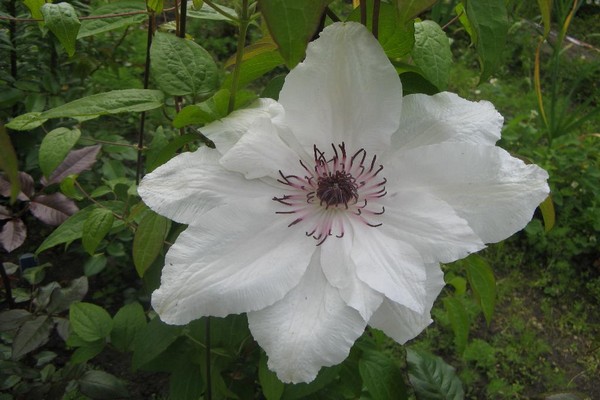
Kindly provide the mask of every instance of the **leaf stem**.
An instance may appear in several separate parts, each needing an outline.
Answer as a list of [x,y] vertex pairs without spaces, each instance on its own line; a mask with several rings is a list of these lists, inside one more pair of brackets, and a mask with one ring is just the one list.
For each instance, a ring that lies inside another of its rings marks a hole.
[[206,319],[205,325],[206,333],[205,331],[206,343],[206,373],[207,377],[206,390],[206,400],[212,400],[212,394],[211,361],[211,339],[210,332],[211,334],[210,326],[211,318],[209,315]]
[[0,272],[5,290],[6,295],[6,299],[8,306],[9,309],[13,309],[15,307],[15,303],[12,294],[12,292],[10,280],[8,276],[5,271],[3,263],[0,263]]
[[[156,19],[154,12],[150,12],[148,20],[147,39],[146,58],[144,72],[144,89],[147,89],[149,85],[150,63],[150,53]],[[136,175],[136,185],[138,185],[141,179],[143,162],[143,155],[142,151],[144,147],[145,118],[146,114],[145,111],[140,114],[140,125],[137,148]]]
[[235,22],[239,23],[240,21],[239,19],[223,10],[219,6],[212,2],[212,0],[204,0],[204,1],[208,6],[212,8],[218,13]]
[[379,20],[380,10],[381,0],[374,0],[373,3],[372,27],[372,33],[376,39],[377,37],[378,39],[378,32]]
[[235,104],[236,93],[238,89],[241,70],[241,64],[243,59],[246,35],[249,23],[248,12],[248,0],[243,0],[242,4],[241,15],[239,21],[239,33],[237,45],[237,50],[235,64],[233,73],[231,89],[228,107],[228,114],[234,110]]

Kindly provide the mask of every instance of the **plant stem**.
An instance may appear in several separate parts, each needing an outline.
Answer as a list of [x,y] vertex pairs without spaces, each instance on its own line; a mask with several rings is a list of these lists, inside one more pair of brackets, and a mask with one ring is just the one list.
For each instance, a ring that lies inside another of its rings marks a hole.
[[381,0],[374,0],[373,3],[372,27],[372,34],[373,34],[375,38],[378,38],[378,29],[379,19]]
[[241,14],[239,21],[239,33],[237,47],[236,59],[233,73],[230,97],[228,107],[228,113],[231,113],[235,107],[235,99],[237,90],[238,90],[241,67],[244,51],[246,34],[249,23],[248,12],[248,0],[243,0]]
[[205,327],[206,331],[205,333],[206,339],[206,373],[207,377],[206,388],[206,396],[205,396],[207,400],[212,400],[212,389],[211,366],[211,347],[210,324],[211,318],[209,315],[206,319]]
[[362,25],[366,26],[367,24],[367,5],[366,0],[360,0],[360,21]]
[[[149,14],[148,23],[146,56],[144,74],[144,89],[147,89],[149,85],[150,54],[155,23],[155,15],[153,12]],[[137,149],[136,176],[136,186],[139,182],[142,174],[143,154],[142,151],[144,147],[145,118],[145,111],[140,114],[140,126]]]
[[2,263],[0,263],[0,275],[1,275],[4,287],[5,287],[6,299],[8,306],[9,309],[13,309],[15,306],[14,300],[12,295],[12,291],[11,287],[10,280],[6,272]]
[[212,8],[218,13],[235,22],[239,23],[239,19],[232,15],[228,13],[222,9],[210,0],[204,0],[204,4],[205,3]]

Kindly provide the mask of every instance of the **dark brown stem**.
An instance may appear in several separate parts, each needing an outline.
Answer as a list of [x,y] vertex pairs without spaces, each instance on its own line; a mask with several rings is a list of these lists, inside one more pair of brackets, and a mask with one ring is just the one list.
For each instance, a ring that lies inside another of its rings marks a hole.
[[6,299],[9,309],[13,309],[15,307],[15,303],[13,298],[12,296],[12,292],[10,280],[8,276],[5,271],[3,263],[0,263],[0,274],[2,278],[3,284],[5,288],[6,295]]
[[[150,63],[150,51],[153,37],[155,22],[155,13],[150,13],[148,21],[147,40],[146,58],[145,62],[144,77],[144,89],[147,89],[149,85]],[[138,140],[136,174],[136,184],[139,184],[142,175],[143,155],[142,151],[144,147],[145,119],[145,112],[142,112],[140,116],[140,127]]]
[[187,0],[181,0],[180,7],[179,15],[180,19],[179,25],[178,36],[182,38],[185,38],[186,30],[187,8]]
[[361,19],[360,21],[362,25],[366,26],[367,22],[367,5],[366,0],[360,0],[360,13]]
[[[16,41],[16,21],[12,20],[9,23],[9,37],[11,44],[12,48],[10,52],[10,65],[11,75],[16,82],[17,78],[17,64]],[[15,0],[10,0],[8,7],[8,11],[10,15],[14,17],[16,14],[16,7]]]
[[325,10],[326,15],[334,22],[339,22],[340,20],[340,18],[328,7],[326,7]]
[[381,0],[374,0],[373,5],[372,26],[372,32],[375,38],[378,38],[378,28],[380,9]]
[[206,389],[205,398],[208,400],[212,400],[212,395],[211,362],[211,345],[210,324],[211,316],[206,317],[206,322],[205,326],[206,332],[205,331],[206,341]]

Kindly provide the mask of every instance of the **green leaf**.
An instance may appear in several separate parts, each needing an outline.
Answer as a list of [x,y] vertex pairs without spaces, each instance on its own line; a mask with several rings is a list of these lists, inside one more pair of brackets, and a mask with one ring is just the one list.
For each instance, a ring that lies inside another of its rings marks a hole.
[[284,391],[283,399],[288,400],[305,399],[310,395],[317,392],[327,386],[339,376],[339,372],[342,367],[339,364],[334,366],[320,369],[316,379],[309,383],[302,383],[291,385],[286,385]]
[[171,376],[169,383],[169,399],[188,400],[194,400],[201,399],[204,388],[201,369],[198,365],[189,362],[185,363],[182,362],[176,367]]
[[36,128],[42,125],[49,118],[44,118],[41,112],[32,112],[20,115],[12,119],[6,126],[11,129],[20,131],[31,130]]
[[151,211],[148,211],[141,220],[134,237],[133,248],[133,261],[139,276],[142,277],[152,263],[160,253],[163,247],[165,237],[170,227],[170,221],[166,218]]
[[146,325],[146,317],[142,307],[139,303],[135,302],[124,306],[115,314],[113,321],[114,322],[113,329],[111,333],[111,343],[120,351],[125,352],[133,350],[133,346],[135,339],[138,334]]
[[163,0],[147,0],[147,6],[157,14],[159,14],[162,12],[164,4]]
[[502,54],[505,46],[509,24],[505,0],[464,0],[466,3],[466,12],[477,38],[476,47],[480,59],[481,71],[480,81],[484,81],[488,79],[497,67],[502,64]]
[[79,200],[83,200],[84,198],[83,194],[75,186],[76,181],[77,177],[77,173],[66,177],[60,183],[60,191],[68,197],[72,199]]
[[107,32],[136,24],[139,24],[148,18],[146,11],[146,7],[144,2],[137,0],[128,0],[126,1],[118,1],[103,5],[93,10],[90,16],[107,15],[122,13],[126,13],[138,11],[143,11],[143,13],[134,15],[107,18],[91,19],[83,20],[77,37],[78,39]]
[[555,214],[554,204],[551,196],[548,196],[539,206],[542,216],[544,222],[544,226],[545,232],[548,232],[554,227],[556,215]]
[[396,0],[396,5],[400,21],[408,22],[412,20],[424,11],[431,7],[437,0]]
[[180,326],[168,325],[163,322],[157,317],[149,322],[138,334],[134,342],[134,349],[132,361],[132,368],[136,370],[148,363],[161,354],[181,335],[183,327]]
[[260,0],[260,8],[263,16],[266,22],[272,37],[277,44],[280,52],[286,64],[290,69],[296,66],[304,57],[307,44],[315,33],[319,25],[321,17],[329,1],[327,0],[306,0],[302,1],[294,0]]
[[415,64],[419,67],[424,77],[432,83],[441,91],[447,88],[452,61],[452,55],[450,49],[450,43],[445,33],[437,23],[428,20],[414,23],[415,31],[415,45],[411,53]]
[[106,266],[107,262],[107,257],[103,254],[95,254],[88,259],[84,265],[84,272],[85,276],[92,276],[97,274],[104,270]]
[[[400,58],[410,53],[414,45],[414,24],[412,20],[403,20],[401,15],[397,13],[393,5],[385,3],[380,3],[380,10],[378,32],[378,40],[388,57],[394,59]],[[347,19],[350,21],[360,22],[361,17],[360,7],[356,7]],[[372,15],[373,9],[373,0],[367,0],[367,15]],[[368,17],[367,24],[368,29],[372,29],[372,19]]]
[[102,352],[106,345],[106,341],[101,339],[91,342],[85,342],[72,353],[70,361],[75,364],[79,364],[84,363],[90,360]]
[[46,315],[41,315],[22,324],[12,342],[12,359],[15,360],[19,359],[30,352],[42,346],[48,342],[50,333],[53,326],[52,320]]
[[487,325],[490,325],[494,311],[496,299],[496,284],[493,270],[485,259],[478,255],[473,254],[463,261],[467,271],[467,277],[470,285],[485,317]]
[[43,19],[41,8],[46,2],[46,0],[23,0],[23,4],[28,8],[31,14],[34,19]]
[[364,351],[359,361],[359,371],[364,385],[367,388],[370,395],[373,400],[379,400],[396,399],[400,400],[408,398],[406,388],[403,380],[402,371],[397,363],[393,360],[381,353],[376,351]]
[[80,22],[73,6],[66,2],[56,3],[58,4],[47,3],[42,6],[41,10],[46,27],[54,34],[65,49],[70,58],[75,52],[75,47],[77,36],[80,26]]
[[118,398],[128,398],[129,394],[124,381],[106,372],[98,370],[91,370],[85,372],[82,377],[77,380],[81,394],[82,394],[96,400],[112,400]]
[[455,369],[446,363],[440,358],[426,352],[408,348],[407,353],[408,372],[410,381],[417,395],[417,399],[426,400],[432,399],[441,400],[460,400],[464,399],[464,392],[461,381],[455,373]]
[[446,310],[454,335],[455,343],[458,353],[462,354],[467,344],[469,332],[470,324],[469,318],[464,306],[458,297],[450,296],[443,299],[444,306]]
[[268,369],[267,362],[267,358],[264,352],[261,352],[261,355],[259,363],[259,369],[258,374],[263,396],[268,400],[279,400],[283,394],[284,388],[284,384],[279,380],[274,372]]
[[102,208],[96,208],[87,218],[83,224],[82,243],[85,250],[91,255],[93,255],[97,247],[112,227],[114,220],[113,214],[110,210]]
[[48,177],[65,158],[70,151],[81,136],[79,129],[71,129],[60,127],[50,131],[43,139],[39,151],[39,165],[45,177]]
[[195,140],[199,140],[199,134],[191,133],[180,136],[175,137],[174,139],[164,146],[162,147],[160,151],[154,154],[154,157],[150,158],[149,156],[147,159],[147,173],[152,171],[172,158],[175,153],[182,147],[187,144]]
[[6,127],[16,130],[29,130],[39,126],[49,119],[59,118],[91,119],[100,116],[128,112],[141,112],[151,110],[162,106],[164,101],[164,93],[158,90],[138,89],[125,89],[96,94],[76,100],[41,113],[34,112],[21,115],[12,120]]
[[113,322],[107,311],[103,308],[94,304],[82,302],[71,304],[69,318],[70,324],[74,332],[82,339],[88,342],[92,342],[101,339],[107,338],[112,329]]
[[10,138],[1,122],[0,125],[0,170],[4,171],[7,179],[11,186],[10,195],[10,199],[11,205],[15,201],[21,190],[20,181],[18,171],[18,164],[15,151],[12,145]]
[[155,36],[151,49],[152,62],[151,67],[152,75],[156,83],[162,91],[168,94],[177,96],[190,95],[205,98],[215,91],[218,86],[218,70],[214,61],[208,52],[198,44],[190,40],[180,38],[172,34],[158,32]]
[[[197,0],[188,3],[187,17],[191,18],[219,21],[224,21],[228,22],[233,23],[233,20],[220,13],[216,11],[206,3],[201,2],[200,6],[197,5]],[[236,12],[234,9],[218,4],[218,7],[226,13],[235,18]],[[213,3],[217,3],[214,0]]]
[[[277,67],[284,64],[284,60],[277,50],[277,46],[270,37],[266,37],[251,45],[245,48],[240,66],[239,87],[242,87]],[[222,87],[227,89],[231,89],[233,74],[228,74],[224,81]],[[226,63],[225,68],[236,68],[236,58],[234,54]]]
[[547,37],[550,31],[551,27],[551,16],[552,4],[553,4],[552,0],[538,0],[538,5],[540,9],[542,20],[544,27],[544,37]]

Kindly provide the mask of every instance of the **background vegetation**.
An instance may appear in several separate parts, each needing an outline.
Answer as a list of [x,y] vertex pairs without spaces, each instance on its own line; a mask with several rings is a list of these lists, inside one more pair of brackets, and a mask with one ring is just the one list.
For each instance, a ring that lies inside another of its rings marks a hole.
[[[143,149],[143,168],[148,172],[182,149],[192,149],[209,141],[190,128],[217,119],[231,111],[229,91],[237,92],[235,108],[243,107],[259,95],[276,97],[287,69],[276,51],[254,53],[256,64],[246,64],[239,91],[231,81],[240,28],[196,0],[183,31],[175,4],[147,1],[157,18],[134,14],[112,20],[88,20],[82,23],[77,41],[70,44],[54,33],[47,15],[38,14],[42,2],[6,0],[0,9],[0,120],[10,125],[0,138],[4,163],[10,146],[15,149],[22,194],[12,194],[8,173],[0,179],[0,214],[3,281],[0,320],[0,399],[153,399],[242,398],[292,399],[393,398],[377,391],[379,386],[416,398],[523,399],[600,399],[600,111],[600,6],[597,2],[549,1],[527,2],[507,1],[508,39],[494,74],[481,73],[481,55],[463,18],[465,1],[439,1],[418,16],[437,23],[451,40],[452,62],[448,69],[447,89],[471,100],[490,100],[506,118],[501,145],[515,155],[549,170],[552,199],[524,231],[476,255],[444,267],[448,284],[433,310],[434,324],[407,346],[402,348],[374,329],[363,336],[343,366],[325,369],[312,385],[283,385],[266,369],[265,356],[250,337],[244,315],[212,320],[209,330],[203,320],[182,328],[163,325],[149,308],[149,295],[158,284],[165,243],[172,243],[182,228],[153,214],[138,199],[135,188],[141,174],[138,149]],[[203,81],[210,91],[179,92],[170,87],[158,61],[150,77],[146,67],[149,20],[163,33],[183,33],[207,50],[214,62],[214,83]],[[138,113],[112,113],[90,120],[91,115],[48,113],[83,97],[112,91],[149,88],[166,92],[135,99]],[[397,63],[406,91],[436,92],[441,85],[428,79],[427,71],[405,67],[413,61],[409,52]],[[68,1],[79,16],[145,10],[140,2]],[[267,30],[259,18],[248,25],[246,44],[259,42]],[[353,12],[350,2],[334,1],[329,10],[344,18]],[[223,10],[239,17],[241,2],[222,1]],[[13,17],[47,19],[46,27],[34,21],[9,20]],[[375,385],[366,378],[366,370],[377,374]],[[203,363],[207,353],[213,356],[211,366]],[[200,105],[186,114],[185,105]]]

